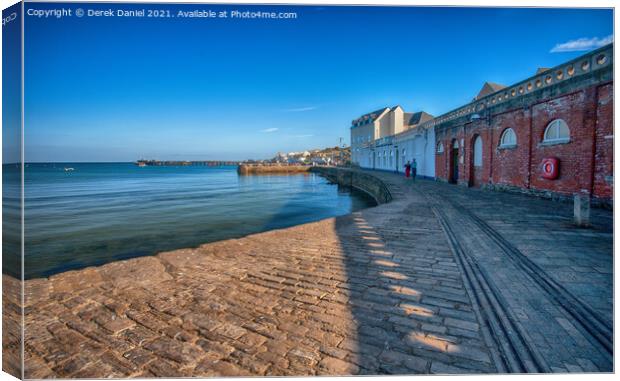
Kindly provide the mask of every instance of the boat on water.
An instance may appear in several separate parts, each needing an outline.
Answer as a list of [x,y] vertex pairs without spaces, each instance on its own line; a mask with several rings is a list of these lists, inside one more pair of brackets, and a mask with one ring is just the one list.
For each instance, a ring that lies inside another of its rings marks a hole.
[[65,167],[64,170],[66,172],[71,172],[75,170],[73,167]]

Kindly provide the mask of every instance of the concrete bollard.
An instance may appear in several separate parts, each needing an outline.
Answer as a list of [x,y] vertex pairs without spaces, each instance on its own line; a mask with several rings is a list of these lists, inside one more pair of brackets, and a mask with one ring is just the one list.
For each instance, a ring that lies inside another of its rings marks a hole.
[[585,194],[576,194],[574,197],[574,222],[576,226],[582,227],[586,227],[590,226],[590,199],[589,195]]

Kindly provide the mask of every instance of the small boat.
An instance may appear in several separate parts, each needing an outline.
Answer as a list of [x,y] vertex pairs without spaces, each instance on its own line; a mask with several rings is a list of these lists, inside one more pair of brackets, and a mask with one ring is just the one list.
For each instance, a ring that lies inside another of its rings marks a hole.
[[74,168],[70,167],[65,167],[64,170],[66,172],[70,172],[75,170]]

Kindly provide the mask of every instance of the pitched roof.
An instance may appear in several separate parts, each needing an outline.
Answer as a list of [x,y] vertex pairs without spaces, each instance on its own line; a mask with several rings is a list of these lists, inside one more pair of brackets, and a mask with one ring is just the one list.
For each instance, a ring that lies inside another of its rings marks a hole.
[[491,82],[485,82],[478,94],[474,99],[479,99],[486,96],[501,90],[508,87],[504,85]]
[[535,74],[537,75],[545,72],[550,70],[550,68],[543,67],[539,67],[541,68],[538,68]]
[[412,113],[404,113],[404,124],[407,126],[414,126],[432,119],[434,118],[432,115],[427,113],[423,111],[418,111],[420,112]]
[[374,122],[385,110],[392,110],[393,108],[388,107],[384,107],[382,108],[369,113],[367,113],[352,121],[352,125],[354,125],[359,122],[362,121],[369,120]]

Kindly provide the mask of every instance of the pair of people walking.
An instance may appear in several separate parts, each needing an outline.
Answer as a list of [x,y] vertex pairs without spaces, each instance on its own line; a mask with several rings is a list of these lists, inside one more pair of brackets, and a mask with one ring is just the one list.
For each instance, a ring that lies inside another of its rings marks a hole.
[[413,159],[413,162],[409,161],[405,164],[405,174],[406,178],[412,177],[414,182],[417,174],[417,163],[416,159]]

